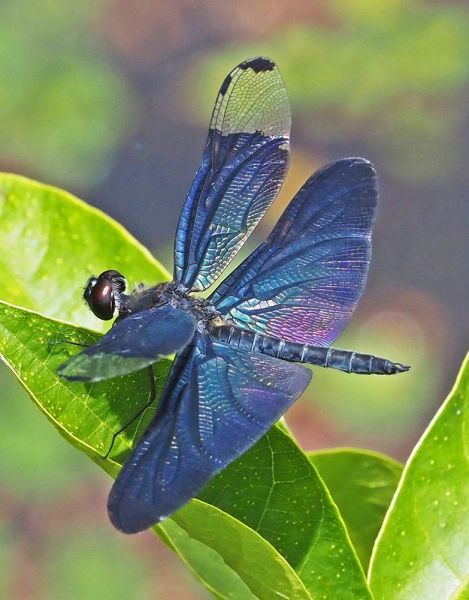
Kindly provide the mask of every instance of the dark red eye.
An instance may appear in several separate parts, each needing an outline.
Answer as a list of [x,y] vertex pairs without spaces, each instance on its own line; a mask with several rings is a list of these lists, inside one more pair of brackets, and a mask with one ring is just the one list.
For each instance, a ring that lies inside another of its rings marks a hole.
[[116,295],[118,296],[125,291],[126,286],[124,277],[116,271],[110,270],[100,274],[98,278],[94,277],[90,278],[84,293],[84,298],[88,304],[92,312],[99,318],[103,320],[110,320],[115,316],[116,300]]

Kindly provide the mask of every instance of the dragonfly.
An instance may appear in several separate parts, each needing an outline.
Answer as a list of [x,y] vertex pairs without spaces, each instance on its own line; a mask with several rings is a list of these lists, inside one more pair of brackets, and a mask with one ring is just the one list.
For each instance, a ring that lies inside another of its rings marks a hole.
[[205,298],[199,294],[214,284],[239,251],[280,190],[288,169],[291,116],[287,92],[277,65],[268,58],[258,57],[239,63],[223,81],[216,100],[201,163],[182,209],[175,240],[173,281],[150,286],[140,285],[128,293],[124,275],[112,269],[90,278],[83,296],[92,312],[102,320],[116,319],[109,332],[58,367],[60,376],[71,381],[94,382],[149,368],[162,357],[176,355],[154,416],[119,473],[108,498],[108,514],[113,525],[125,533],[136,533],[156,524],[188,502],[218,473],[257,442],[304,391],[313,375],[302,363],[362,374],[394,374],[409,370],[408,366],[368,354],[331,347],[349,321],[364,288],[371,257],[371,233],[378,199],[377,180],[374,165],[362,158],[346,158],[333,162],[312,175],[296,194],[267,238]]

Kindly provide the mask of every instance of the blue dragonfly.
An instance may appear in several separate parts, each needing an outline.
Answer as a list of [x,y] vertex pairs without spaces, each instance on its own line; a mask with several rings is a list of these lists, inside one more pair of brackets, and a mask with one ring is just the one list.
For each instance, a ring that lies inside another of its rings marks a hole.
[[207,300],[195,294],[211,286],[230,263],[275,198],[285,178],[289,159],[290,109],[285,87],[277,66],[267,58],[258,57],[241,63],[228,74],[217,96],[201,164],[183,207],[176,234],[174,281],[136,289],[127,294],[125,276],[112,269],[90,279],[83,295],[93,313],[102,320],[116,319],[112,329],[97,342],[72,357],[58,369],[66,380],[88,382],[104,380],[149,367],[161,357],[177,353],[154,417],[124,465],[109,494],[108,511],[112,523],[126,534],[141,531],[164,519],[194,497],[213,476],[251,447],[281,416],[304,391],[311,379],[311,371],[297,363],[306,363],[361,374],[396,374],[410,368],[383,358],[331,347],[347,324],[363,291],[371,256],[371,233],[377,202],[377,181],[373,164],[361,158],[347,158],[333,162],[311,176],[295,196],[266,240],[223,281]]

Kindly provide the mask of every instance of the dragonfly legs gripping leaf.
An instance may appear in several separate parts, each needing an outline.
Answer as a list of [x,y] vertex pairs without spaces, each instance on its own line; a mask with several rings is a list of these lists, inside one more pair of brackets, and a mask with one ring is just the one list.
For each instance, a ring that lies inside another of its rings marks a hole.
[[131,425],[144,414],[147,409],[153,404],[156,399],[156,389],[154,371],[151,365],[148,369],[150,385],[150,391],[148,400],[128,422],[116,432],[114,433],[112,437],[110,446],[104,455],[100,456],[104,461],[109,457],[115,442],[118,436],[122,433]]
[[77,346],[82,347],[88,347],[88,344],[73,341],[66,338],[61,337],[57,335],[55,340],[51,338],[49,338],[48,343],[49,348],[52,348],[57,345],[64,344],[68,344]]

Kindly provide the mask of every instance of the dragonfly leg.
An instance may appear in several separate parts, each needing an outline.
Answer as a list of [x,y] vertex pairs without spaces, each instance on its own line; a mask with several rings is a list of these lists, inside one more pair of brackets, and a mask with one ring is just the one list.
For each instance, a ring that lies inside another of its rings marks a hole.
[[154,402],[156,398],[156,388],[154,374],[152,366],[149,366],[148,369],[150,384],[150,392],[148,400],[128,422],[116,432],[114,433],[112,437],[110,446],[104,455],[100,456],[104,460],[108,458],[111,452],[118,434],[119,435],[123,432],[133,423],[144,414],[144,413]]
[[49,338],[48,343],[49,347],[53,347],[64,343],[77,346],[84,347],[88,347],[89,344],[86,344],[78,342],[73,341],[63,337],[56,336],[56,339]]

